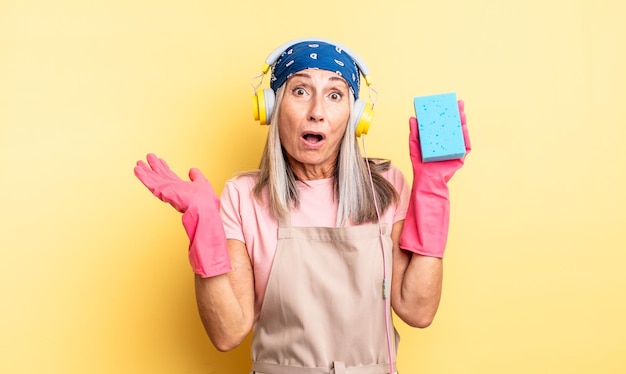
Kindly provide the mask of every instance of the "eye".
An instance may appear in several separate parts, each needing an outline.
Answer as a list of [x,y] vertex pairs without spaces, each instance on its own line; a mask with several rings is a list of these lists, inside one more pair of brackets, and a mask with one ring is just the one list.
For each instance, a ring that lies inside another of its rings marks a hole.
[[292,90],[292,92],[297,96],[302,96],[306,94],[306,90],[304,88],[300,87],[297,87]]
[[343,94],[339,92],[333,92],[329,94],[330,99],[334,101],[340,101],[343,96]]

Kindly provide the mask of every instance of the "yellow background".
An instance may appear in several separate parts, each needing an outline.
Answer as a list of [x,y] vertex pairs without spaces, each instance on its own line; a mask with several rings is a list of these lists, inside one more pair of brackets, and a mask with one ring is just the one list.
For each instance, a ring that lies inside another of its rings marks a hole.
[[1,0],[0,9],[0,373],[244,373],[249,367],[247,347],[219,354],[205,336],[196,313],[191,274],[186,257],[187,242],[178,213],[149,194],[131,173],[135,162],[151,151],[167,159],[174,170],[184,175],[191,166],[200,167],[218,190],[237,171],[256,167],[266,132],[252,120],[250,79],[257,74],[265,57],[279,44],[296,37],[315,35],[335,39],[357,51],[369,66],[380,97],[367,143],[368,155],[390,158],[411,178],[407,141],[407,118],[413,114],[412,97],[454,91],[465,100],[473,148],[464,167],[451,182],[452,218],[442,305],[433,325],[425,330],[410,329],[398,321],[402,336],[399,367],[405,373],[626,373],[626,217],[626,126],[624,118],[626,52],[625,2],[545,0],[419,1],[157,1],[137,0],[89,1]]

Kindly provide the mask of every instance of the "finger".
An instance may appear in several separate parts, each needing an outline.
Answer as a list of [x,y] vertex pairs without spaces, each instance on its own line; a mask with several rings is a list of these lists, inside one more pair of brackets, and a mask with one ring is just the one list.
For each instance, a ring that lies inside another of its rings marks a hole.
[[414,141],[419,143],[418,121],[416,117],[410,117],[409,121],[410,133],[409,138],[411,142],[415,142]]
[[152,153],[148,153],[146,156],[147,164],[150,165],[151,168],[153,168],[153,165],[157,164],[159,162],[159,158],[154,154]]
[[463,135],[465,143],[466,153],[468,153],[471,149],[471,143],[467,126],[467,122],[466,115],[464,110],[465,106],[465,104],[463,100],[458,100],[458,105]]
[[411,135],[416,134],[417,136],[417,130],[418,122],[416,117],[410,117],[409,120],[409,124]]
[[155,172],[160,173],[164,172],[165,170],[169,168],[165,161],[154,154],[148,154],[147,157],[147,161],[150,166]]
[[189,171],[189,177],[191,181],[199,181],[208,182],[207,178],[206,178],[200,170],[201,169],[195,168],[191,168]]
[[468,128],[466,124],[464,123],[462,123],[462,128],[465,145],[466,150],[466,154],[470,152],[471,150],[471,143]]
[[149,154],[147,157],[147,161],[154,172],[164,178],[177,181],[181,179],[177,174],[173,172],[167,163],[164,159],[160,158],[153,154]]
[[136,177],[140,180],[143,185],[147,188],[154,194],[155,190],[154,172],[143,162],[138,162],[136,167],[134,169],[134,173]]
[[137,163],[133,170],[135,175],[139,180],[143,182],[143,179],[145,175],[144,166],[143,167],[140,163],[141,161]]
[[458,106],[461,123],[463,125],[467,124],[466,123],[466,115],[464,111],[464,101],[462,100],[458,100]]
[[162,174],[162,168],[160,159],[154,154],[150,153],[146,157],[147,164],[149,165],[151,171],[155,173]]
[[[171,180],[171,178],[167,178],[162,175],[158,173],[151,167],[144,162],[140,160],[137,164],[134,169],[134,173],[137,178],[157,197],[161,198],[161,193],[158,191],[161,190],[164,183],[169,183]],[[150,159],[154,162],[155,158],[150,156]]]
[[143,161],[139,160],[136,164],[134,171],[135,176],[143,182],[149,178],[149,174],[153,174],[154,173],[150,167]]
[[144,168],[148,167],[144,161],[142,160],[138,160],[136,163],[136,169],[137,167]]
[[421,152],[419,140],[418,121],[416,117],[410,117],[409,122],[410,131],[409,138],[409,150],[411,156],[417,159],[421,159]]

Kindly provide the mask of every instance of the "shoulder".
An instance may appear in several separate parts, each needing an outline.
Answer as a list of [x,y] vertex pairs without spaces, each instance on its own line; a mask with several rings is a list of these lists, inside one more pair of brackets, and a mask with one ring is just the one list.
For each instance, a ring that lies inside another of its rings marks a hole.
[[390,166],[386,173],[385,177],[393,184],[401,183],[405,183],[406,179],[402,171],[397,167],[393,164],[390,164]]
[[254,218],[255,214],[259,209],[260,201],[254,197],[254,189],[257,179],[254,173],[243,173],[232,178],[227,181],[221,194],[221,213],[227,237],[237,239],[245,242],[242,232],[246,226],[246,222]]
[[383,159],[373,159],[369,161],[371,161],[376,167],[377,172],[394,186],[402,185],[406,183],[406,179],[402,171],[389,160]]
[[238,175],[230,179],[225,183],[224,188],[221,194],[222,205],[233,206],[233,209],[240,210],[244,206],[255,204],[254,191],[258,178],[254,172],[247,172]]
[[233,189],[241,191],[251,191],[255,186],[258,180],[258,172],[254,171],[249,172],[245,172],[238,175],[228,180],[225,185],[225,188],[229,189]]

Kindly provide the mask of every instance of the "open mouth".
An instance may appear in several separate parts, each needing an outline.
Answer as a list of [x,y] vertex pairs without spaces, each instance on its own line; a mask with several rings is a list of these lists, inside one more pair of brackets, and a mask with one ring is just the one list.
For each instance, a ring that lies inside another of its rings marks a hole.
[[303,139],[308,143],[315,144],[321,142],[323,139],[324,141],[324,136],[322,134],[312,133],[304,133],[302,136]]

